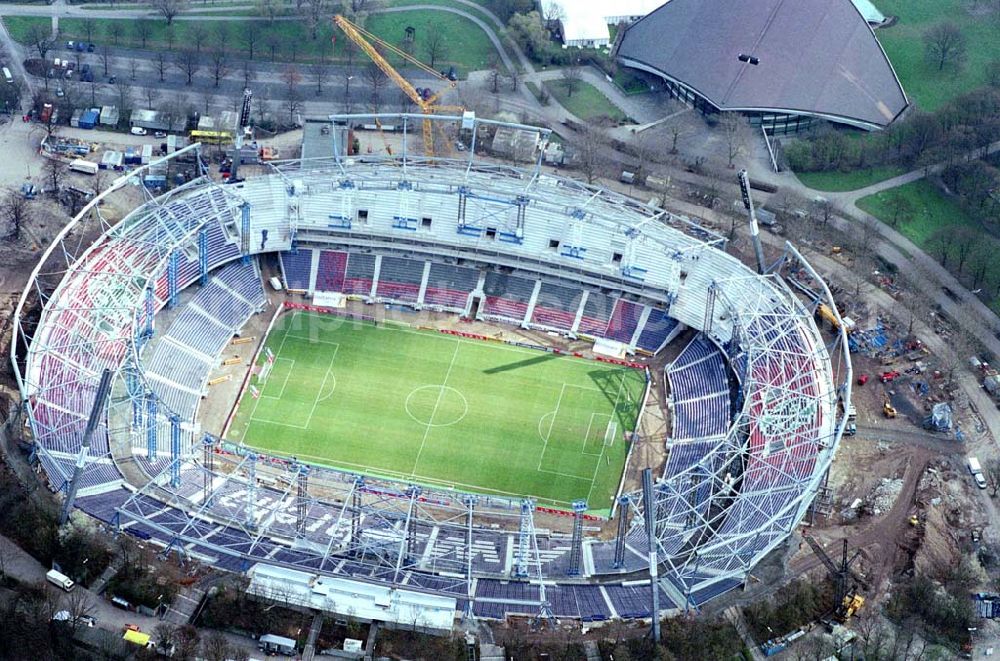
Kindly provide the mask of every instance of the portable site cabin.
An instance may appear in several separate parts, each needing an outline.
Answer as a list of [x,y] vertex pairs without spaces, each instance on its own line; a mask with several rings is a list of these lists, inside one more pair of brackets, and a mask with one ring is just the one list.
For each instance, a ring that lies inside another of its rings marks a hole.
[[296,653],[295,641],[292,639],[267,633],[259,638],[259,649],[265,652],[275,652],[290,656],[295,655]]
[[123,640],[141,647],[151,647],[155,646],[150,642],[150,635],[139,631],[130,630],[126,630],[123,636]]

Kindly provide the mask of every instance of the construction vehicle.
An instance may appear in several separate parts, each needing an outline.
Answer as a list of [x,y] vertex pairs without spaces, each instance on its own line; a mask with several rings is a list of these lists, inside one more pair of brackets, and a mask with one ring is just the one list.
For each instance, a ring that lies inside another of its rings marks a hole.
[[837,619],[844,624],[864,606],[865,598],[859,594],[855,593],[844,596],[836,615]]
[[[455,88],[454,75],[443,74],[426,65],[398,47],[381,39],[338,14],[333,19],[336,26],[354,43],[365,52],[378,68],[384,72],[425,115],[446,112],[464,113],[464,107],[437,105],[439,99],[445,91]],[[436,92],[429,88],[418,90],[396,70],[379,50],[380,48],[401,58],[443,84],[442,88]],[[431,120],[425,119],[422,126],[423,132],[424,156],[434,156],[434,143]],[[446,138],[444,144],[450,143]]]
[[848,317],[839,317],[830,306],[824,303],[820,303],[816,309],[816,315],[822,319],[828,322],[833,330],[839,330],[842,322],[846,332],[851,333],[856,328],[856,323]]
[[897,411],[888,398],[885,398],[883,405],[883,413],[886,418],[892,419],[897,417]]
[[910,526],[915,527],[916,527],[920,524],[919,517],[915,514],[909,517],[908,521]]
[[[861,554],[860,548],[848,559],[848,542],[845,538],[843,542],[841,562],[835,563],[818,542],[810,535],[804,533],[803,537],[826,568],[834,585],[834,615],[838,621],[845,622],[864,605],[864,599],[857,591],[859,585],[864,590],[869,589],[868,582],[851,567]],[[855,585],[848,592],[848,583],[852,579]]]
[[895,370],[891,370],[881,373],[880,379],[882,383],[887,383],[891,382],[897,378],[901,376],[900,372]]

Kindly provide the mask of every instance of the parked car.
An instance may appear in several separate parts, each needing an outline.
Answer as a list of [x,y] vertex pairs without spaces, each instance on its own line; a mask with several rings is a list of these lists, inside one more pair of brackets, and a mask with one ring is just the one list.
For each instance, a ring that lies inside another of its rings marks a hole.
[[84,52],[86,49],[86,45],[82,42],[77,42],[76,45],[76,51],[80,52]]
[[64,74],[64,78],[67,79],[71,79],[73,78],[74,70],[72,69],[67,69]]
[[95,51],[95,45],[92,43],[90,43],[87,47],[87,52],[92,53]]
[[147,135],[147,130],[144,128],[135,126],[130,129],[130,132],[132,135],[143,136]]
[[81,71],[84,73],[89,72],[91,67],[89,63],[83,63],[81,66]]
[[117,79],[116,76],[113,75],[108,78],[108,83],[111,84],[115,84]]
[[76,42],[72,41],[67,41],[66,44],[66,49],[69,50],[73,50],[76,46]]
[[157,138],[163,138],[167,137],[167,133],[163,131],[158,131],[154,132],[154,137]]
[[91,71],[87,71],[82,74],[81,79],[84,82],[93,82],[94,78],[93,74]]
[[65,96],[65,94],[64,90],[60,87],[58,87],[55,92],[56,96],[60,98],[61,98]]

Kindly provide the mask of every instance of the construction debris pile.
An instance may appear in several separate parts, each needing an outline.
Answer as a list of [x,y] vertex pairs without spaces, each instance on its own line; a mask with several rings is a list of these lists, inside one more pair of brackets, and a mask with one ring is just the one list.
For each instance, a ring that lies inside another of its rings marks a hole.
[[877,516],[889,511],[893,506],[898,498],[903,486],[903,482],[902,478],[883,478],[872,491],[867,500],[866,509],[873,515]]

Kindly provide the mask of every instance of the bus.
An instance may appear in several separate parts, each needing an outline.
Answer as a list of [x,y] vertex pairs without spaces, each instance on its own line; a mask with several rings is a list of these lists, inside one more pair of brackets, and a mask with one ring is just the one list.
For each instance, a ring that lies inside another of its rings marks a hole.
[[204,144],[230,144],[233,140],[233,134],[228,131],[215,131],[193,130],[190,134],[191,142],[200,142]]
[[93,175],[97,173],[99,168],[99,164],[82,159],[76,159],[71,161],[68,167],[72,171]]
[[10,71],[7,67],[3,67],[2,72],[6,83],[13,83],[13,77]]

